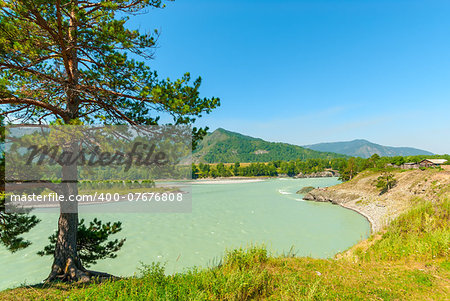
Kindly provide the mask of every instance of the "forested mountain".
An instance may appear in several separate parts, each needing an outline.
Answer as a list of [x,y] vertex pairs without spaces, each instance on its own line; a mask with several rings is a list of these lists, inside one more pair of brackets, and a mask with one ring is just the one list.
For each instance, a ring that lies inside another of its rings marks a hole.
[[428,155],[433,155],[433,153],[423,150],[414,148],[406,147],[395,147],[385,146],[373,143],[366,140],[361,139],[357,139],[357,140],[342,142],[322,143],[310,145],[306,145],[302,147],[318,151],[327,152],[333,152],[350,156],[368,158],[374,154],[377,154],[382,157],[405,156]]
[[275,143],[229,131],[220,128],[208,134],[198,145],[193,155],[193,161],[196,163],[202,162],[207,163],[215,163],[254,162],[266,162],[279,160],[290,161],[288,160],[317,158],[328,159],[342,157],[347,157],[344,155],[328,152],[320,152],[298,146],[285,143]]

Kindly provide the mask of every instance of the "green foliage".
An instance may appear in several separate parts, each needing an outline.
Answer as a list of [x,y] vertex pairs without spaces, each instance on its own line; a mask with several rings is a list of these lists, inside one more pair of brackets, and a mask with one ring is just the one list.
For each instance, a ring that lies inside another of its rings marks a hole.
[[338,158],[336,159],[313,159],[289,161],[283,161],[279,160],[266,163],[252,163],[244,165],[237,162],[233,165],[217,164],[216,166],[202,163],[197,165],[192,164],[193,178],[222,177],[236,176],[253,177],[274,177],[282,174],[290,176],[295,176],[300,173],[308,174],[310,173],[323,171],[327,169],[340,170],[342,166],[346,166],[346,158]]
[[[152,58],[155,45],[159,34],[157,30],[143,32],[128,28],[129,16],[154,8],[165,7],[160,0],[121,1],[88,1],[83,2],[70,1],[55,2],[51,1],[41,1],[37,3],[0,1],[0,65],[2,69],[0,76],[0,98],[7,107],[2,109],[11,113],[11,117],[16,116],[29,122],[62,120],[66,123],[71,123],[76,120],[91,124],[105,124],[124,123],[152,125],[158,123],[161,112],[165,112],[172,116],[175,124],[192,124],[196,118],[220,105],[219,98],[199,98],[199,89],[202,81],[200,77],[192,81],[189,73],[185,73],[181,78],[174,80],[158,78],[156,71],[150,69],[143,61]],[[204,134],[204,129],[194,128],[193,135],[195,141]],[[26,110],[27,104],[34,106],[38,110]],[[70,102],[76,98],[76,106]]]
[[375,186],[380,190],[380,194],[383,194],[387,192],[396,185],[397,181],[392,173],[384,173],[384,174],[378,177],[377,180],[376,184]]
[[5,209],[5,164],[3,148],[5,129],[3,126],[3,116],[0,116],[0,146],[1,150],[0,157],[0,244],[6,247],[9,251],[14,252],[28,247],[31,243],[30,241],[24,239],[21,235],[30,231],[33,227],[37,225],[40,221],[37,217],[28,213],[6,213]]
[[309,173],[323,171],[328,168],[339,168],[339,165],[346,161],[344,158],[330,160],[326,159],[313,159],[290,161],[289,162],[280,160],[266,163],[252,163],[244,165],[237,162],[232,165],[219,163],[216,166],[202,163],[197,165],[193,164],[193,178],[222,177],[236,176],[253,177],[257,176],[260,177],[274,177],[280,174],[285,174],[289,176],[294,176],[300,173]]
[[295,193],[300,194],[304,194],[308,193],[316,188],[312,187],[313,186],[307,186],[305,187],[304,187]]
[[239,176],[240,174],[240,164],[239,162],[235,162],[231,170],[232,174],[235,176]]
[[[94,264],[99,260],[107,258],[113,258],[118,257],[116,253],[120,250],[126,239],[117,239],[108,241],[110,235],[116,234],[122,230],[121,226],[121,222],[117,222],[111,223],[112,222],[103,223],[95,218],[94,220],[89,223],[89,226],[85,226],[83,218],[79,222],[77,236],[77,245],[79,257],[84,265],[88,267],[93,264]],[[53,255],[55,251],[55,246],[58,232],[57,232],[49,237],[50,244],[44,247],[44,251],[39,251],[37,254],[41,256],[48,255]]]
[[[28,213],[30,212],[18,213],[5,213],[5,203],[4,184],[2,184],[0,194],[0,244],[6,247],[9,251],[14,252],[28,247],[31,243],[30,241],[24,239],[21,235],[28,232],[41,221],[35,216]],[[4,182],[4,177],[2,177],[2,182]]]
[[374,154],[365,162],[364,169],[371,168],[378,168],[382,167],[380,163],[382,163],[381,158],[378,154]]
[[35,216],[24,213],[8,213],[0,212],[0,244],[6,247],[9,251],[14,252],[28,247],[32,243],[29,241],[24,239],[21,235],[29,231],[41,221]]
[[346,181],[350,180],[357,174],[359,170],[359,166],[356,161],[358,159],[353,157],[346,162],[345,167],[342,171],[340,178],[341,180]]
[[3,155],[0,155],[0,244],[6,247],[9,251],[14,252],[28,247],[31,243],[30,241],[24,239],[21,235],[29,231],[41,221],[35,216],[28,213],[6,213],[5,202],[5,194],[4,159]]
[[199,177],[199,173],[200,171],[198,167],[194,164],[193,163],[191,168],[192,172],[192,179],[197,179]]
[[197,148],[198,144],[207,134],[209,127],[201,128],[193,127],[192,130],[192,149],[193,151]]

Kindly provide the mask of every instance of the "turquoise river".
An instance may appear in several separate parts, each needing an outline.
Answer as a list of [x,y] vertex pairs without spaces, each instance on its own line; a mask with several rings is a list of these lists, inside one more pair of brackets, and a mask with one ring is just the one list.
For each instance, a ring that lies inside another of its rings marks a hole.
[[[353,211],[327,203],[319,203],[303,201],[296,191],[306,186],[323,187],[340,183],[336,178],[317,178],[315,179],[272,179],[256,182],[242,182],[203,184],[196,182],[192,188],[192,213],[105,213],[97,216],[103,221],[122,221],[123,229],[116,237],[126,237],[126,241],[117,258],[103,260],[89,269],[102,271],[121,276],[131,276],[138,272],[141,263],[161,262],[165,263],[167,273],[175,273],[194,266],[208,267],[218,264],[225,250],[253,244],[264,244],[273,256],[287,253],[292,249],[297,256],[310,256],[318,258],[332,257],[338,252],[343,251],[369,235],[370,225],[364,217]],[[48,275],[52,259],[48,256],[42,257],[35,254],[48,243],[47,237],[55,231],[57,223],[57,213],[42,213],[38,209],[33,212],[42,220],[35,228],[24,236],[34,243],[26,249],[12,254],[2,247],[0,249],[0,290],[26,284],[40,283]],[[94,215],[80,215],[87,220],[93,219]]]

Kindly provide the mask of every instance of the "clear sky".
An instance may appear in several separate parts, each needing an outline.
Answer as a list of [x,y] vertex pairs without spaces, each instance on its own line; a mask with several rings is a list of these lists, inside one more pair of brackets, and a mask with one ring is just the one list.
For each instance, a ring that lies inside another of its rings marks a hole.
[[141,30],[157,28],[162,32],[154,60],[148,63],[164,77],[177,78],[187,71],[203,77],[202,96],[216,96],[221,98],[222,106],[199,121],[197,125],[207,125],[213,130],[219,127],[272,141],[279,141],[301,145],[323,142],[351,140],[360,138],[384,145],[417,147],[437,153],[450,153],[450,1],[340,0],[289,1],[285,0],[175,0],[162,10],[150,10],[148,14],[133,17],[131,27],[139,26]]

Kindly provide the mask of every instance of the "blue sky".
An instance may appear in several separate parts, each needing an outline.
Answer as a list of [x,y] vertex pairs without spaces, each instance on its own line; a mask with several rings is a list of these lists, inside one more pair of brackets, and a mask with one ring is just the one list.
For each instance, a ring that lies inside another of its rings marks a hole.
[[162,10],[150,10],[147,14],[134,17],[130,25],[144,30],[157,28],[162,32],[154,59],[148,64],[164,77],[177,78],[188,70],[194,76],[203,76],[202,96],[216,96],[221,98],[222,106],[198,121],[198,126],[208,125],[212,130],[221,127],[271,141],[281,141],[300,145],[324,142],[349,140],[361,138],[385,145],[418,147],[438,153],[450,153],[450,1],[378,1],[313,0],[309,1],[191,0],[175,0]]

